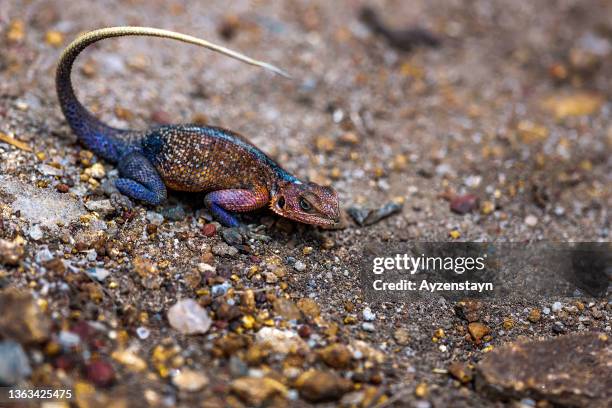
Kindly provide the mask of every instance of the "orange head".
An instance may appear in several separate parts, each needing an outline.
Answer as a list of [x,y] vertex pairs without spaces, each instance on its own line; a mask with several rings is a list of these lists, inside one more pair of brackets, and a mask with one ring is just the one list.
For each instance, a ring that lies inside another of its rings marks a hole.
[[285,181],[278,184],[272,195],[270,202],[270,208],[276,213],[286,218],[308,224],[323,226],[329,226],[339,222],[339,203],[336,191],[330,187],[326,187],[313,183],[305,183],[289,181]]

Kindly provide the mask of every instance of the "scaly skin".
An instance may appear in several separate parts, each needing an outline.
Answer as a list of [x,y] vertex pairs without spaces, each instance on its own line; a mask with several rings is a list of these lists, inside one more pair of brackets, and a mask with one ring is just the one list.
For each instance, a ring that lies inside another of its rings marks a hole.
[[113,27],[93,31],[79,37],[64,50],[59,62],[56,75],[56,86],[61,108],[72,129],[86,147],[109,162],[117,164],[120,176],[116,183],[118,190],[129,197],[155,206],[166,199],[168,189],[192,192],[206,192],[205,203],[215,218],[225,225],[233,227],[240,224],[233,213],[251,211],[268,205],[275,213],[293,220],[315,225],[330,225],[339,221],[339,206],[336,192],[331,188],[301,181],[284,170],[264,153],[238,134],[216,127],[188,125],[172,125],[156,127],[143,131],[116,129],[101,122],[82,106],[75,96],[70,77],[73,64],[80,52],[90,45],[105,38],[133,35],[169,38],[205,47],[247,63],[265,68],[287,77],[283,71],[271,65],[251,59],[241,54],[197,38],[169,31],[143,27]]

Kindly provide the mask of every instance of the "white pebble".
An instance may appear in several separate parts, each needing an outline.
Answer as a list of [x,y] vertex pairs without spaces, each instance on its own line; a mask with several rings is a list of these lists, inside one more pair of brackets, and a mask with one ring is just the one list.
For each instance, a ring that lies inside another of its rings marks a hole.
[[180,300],[169,309],[167,315],[170,325],[181,333],[188,334],[206,333],[210,328],[212,321],[208,315],[207,311],[203,308],[193,299],[185,299]]
[[373,313],[369,307],[366,307],[363,311],[363,317],[365,321],[373,321],[376,319],[376,315]]

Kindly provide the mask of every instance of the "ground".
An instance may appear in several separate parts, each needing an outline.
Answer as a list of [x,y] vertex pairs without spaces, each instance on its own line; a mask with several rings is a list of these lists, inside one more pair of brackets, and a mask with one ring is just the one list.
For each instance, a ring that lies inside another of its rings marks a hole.
[[[358,19],[362,2],[290,1],[286,2],[108,1],[3,1],[0,10],[0,300],[0,359],[15,364],[8,369],[0,364],[0,382],[74,389],[78,406],[249,406],[270,404],[372,406],[481,406],[553,404],[606,406],[610,401],[609,339],[611,310],[608,301],[583,298],[493,299],[463,302],[439,300],[415,303],[369,303],[364,299],[356,263],[369,244],[402,241],[609,241],[612,162],[612,3],[605,1],[368,1],[391,27],[426,29],[440,39],[439,47],[416,46],[408,52],[395,49]],[[266,210],[241,218],[252,228],[248,239],[211,221],[198,195],[172,194],[166,204],[155,208],[122,200],[113,187],[114,167],[96,158],[75,140],[61,113],[54,89],[54,68],[62,49],[82,31],[113,25],[142,25],[175,30],[217,42],[288,70],[294,79],[284,79],[207,51],[167,40],[135,38],[108,40],[83,53],[73,76],[78,95],[98,117],[118,127],[144,128],[155,123],[207,123],[239,131],[298,177],[333,186],[338,192],[345,217],[339,229],[322,230],[281,220]],[[404,205],[401,211],[371,225],[359,226],[345,211],[350,208],[378,208],[390,202]],[[578,382],[571,387],[537,387],[554,369]],[[542,358],[543,350],[565,348],[577,359]],[[186,333],[184,307],[192,313],[200,333]],[[511,352],[524,348],[535,358],[518,361]],[[579,363],[587,350],[600,365]]]

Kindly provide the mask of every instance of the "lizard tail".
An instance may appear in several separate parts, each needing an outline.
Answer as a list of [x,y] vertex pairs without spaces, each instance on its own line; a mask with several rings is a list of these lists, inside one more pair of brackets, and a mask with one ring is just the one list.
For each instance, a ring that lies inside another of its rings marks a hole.
[[59,61],[56,73],[56,88],[62,111],[72,129],[88,148],[100,156],[110,161],[118,160],[123,142],[116,137],[122,135],[127,136],[134,131],[113,128],[100,121],[81,104],[76,97],[71,81],[71,72],[74,62],[79,54],[90,45],[101,40],[108,38],[126,36],[148,36],[172,39],[204,47],[246,63],[266,69],[288,78],[291,78],[286,72],[270,64],[250,58],[242,54],[199,38],[171,31],[154,28],[125,26],[98,29],[81,35],[70,44],[63,52]]

